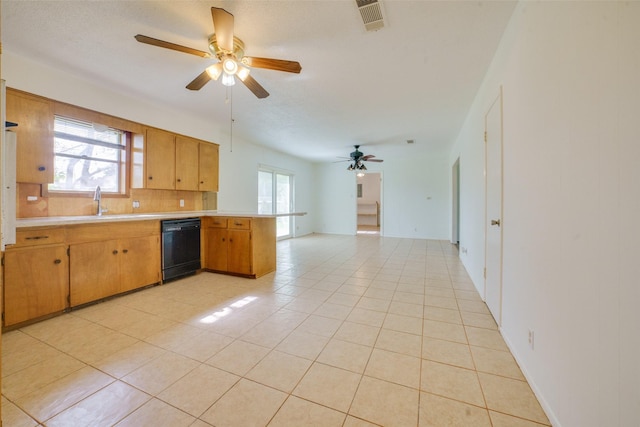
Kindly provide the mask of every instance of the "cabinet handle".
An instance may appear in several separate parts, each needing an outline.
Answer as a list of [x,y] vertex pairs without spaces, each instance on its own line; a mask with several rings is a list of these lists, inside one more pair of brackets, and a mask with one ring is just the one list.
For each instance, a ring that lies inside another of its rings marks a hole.
[[204,181],[200,181],[200,184],[204,184]]
[[35,240],[46,239],[50,237],[46,235],[45,235],[43,236],[36,236],[26,237],[25,240]]
[[54,262],[54,264],[60,264],[62,261],[59,259],[55,259]]
[[230,242],[232,243],[233,241],[234,240],[230,238],[229,241]]
[[243,224],[239,222],[238,222],[233,223],[237,226],[242,226]]
[[38,171],[45,171],[46,169],[46,167],[44,166],[39,166],[38,169]]
[[181,182],[181,178],[180,180],[178,177],[177,182]]
[[128,252],[128,249],[123,249],[122,253],[123,252],[125,254],[129,253]]
[[149,176],[148,179],[151,180],[154,178],[151,176]]
[[117,256],[118,252],[117,250],[113,250],[112,252],[115,256],[116,254]]

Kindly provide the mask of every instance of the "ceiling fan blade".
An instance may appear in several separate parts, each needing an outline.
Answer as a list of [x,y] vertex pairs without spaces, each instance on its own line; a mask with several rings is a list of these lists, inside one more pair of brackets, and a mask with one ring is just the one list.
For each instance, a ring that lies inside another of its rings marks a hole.
[[362,160],[368,160],[375,157],[374,155],[366,155],[362,157]]
[[211,80],[211,78],[207,71],[205,70],[186,86],[187,89],[192,90],[199,90],[207,83]]
[[381,159],[373,159],[369,158],[371,159],[363,159],[364,161],[375,162],[383,162],[383,160]]
[[252,77],[249,75],[247,75],[241,80],[248,89],[257,97],[261,99],[268,97],[269,93]]
[[215,35],[219,48],[229,53],[233,53],[234,41],[233,43],[234,31],[234,16],[225,10],[221,8],[212,7],[211,10]]
[[207,52],[202,51],[184,46],[168,42],[150,37],[143,35],[139,34],[134,37],[139,42],[155,46],[173,50],[194,55],[206,58],[208,58],[212,56]]
[[253,67],[293,73],[300,73],[301,69],[300,63],[296,61],[283,60],[267,58],[255,57],[250,57],[246,56],[242,58],[242,63],[248,66]]

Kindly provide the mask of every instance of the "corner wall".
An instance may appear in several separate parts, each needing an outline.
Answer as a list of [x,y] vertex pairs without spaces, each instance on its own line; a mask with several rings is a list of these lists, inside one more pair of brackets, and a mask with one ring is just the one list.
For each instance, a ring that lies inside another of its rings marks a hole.
[[[484,152],[483,147],[484,115],[502,85],[504,96],[503,318],[502,333],[555,426],[640,426],[640,264],[637,246],[640,236],[640,109],[640,2],[556,2],[521,2],[516,9],[488,73],[450,155],[450,165],[460,156],[461,172],[461,247],[467,247],[469,253],[460,255],[477,287],[483,295],[484,239]],[[527,341],[527,330],[535,331],[535,349],[531,349]]]

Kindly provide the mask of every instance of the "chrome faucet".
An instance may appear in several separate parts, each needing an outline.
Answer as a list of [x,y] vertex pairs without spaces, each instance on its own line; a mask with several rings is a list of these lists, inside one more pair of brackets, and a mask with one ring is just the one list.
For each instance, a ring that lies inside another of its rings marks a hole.
[[95,190],[93,200],[98,202],[96,215],[100,216],[102,215],[101,198],[101,189],[99,185],[98,185]]

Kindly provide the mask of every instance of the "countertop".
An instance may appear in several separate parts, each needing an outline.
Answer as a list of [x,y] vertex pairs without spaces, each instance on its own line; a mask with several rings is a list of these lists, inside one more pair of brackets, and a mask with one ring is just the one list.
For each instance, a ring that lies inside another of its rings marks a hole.
[[218,216],[247,217],[255,218],[262,217],[299,216],[306,215],[306,212],[300,212],[285,214],[273,214],[269,215],[253,213],[209,210],[202,210],[198,211],[185,211],[152,213],[104,215],[100,216],[95,215],[77,216],[37,217],[32,218],[16,219],[16,228],[50,226],[97,223],[133,221],[156,220],[175,219],[195,217]]

